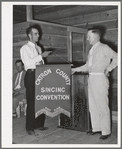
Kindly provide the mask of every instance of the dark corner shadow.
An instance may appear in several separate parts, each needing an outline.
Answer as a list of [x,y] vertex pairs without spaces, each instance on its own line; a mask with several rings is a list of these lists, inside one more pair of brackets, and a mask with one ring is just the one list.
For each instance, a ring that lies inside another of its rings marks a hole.
[[111,49],[112,47],[112,51],[113,49],[116,53],[118,50],[118,48],[116,44],[114,44],[116,43],[109,40],[105,39],[105,35],[107,31],[105,27],[103,26],[97,25],[99,26],[91,26],[95,28],[99,28],[99,29],[101,32],[101,40],[100,41],[105,44],[107,44]]

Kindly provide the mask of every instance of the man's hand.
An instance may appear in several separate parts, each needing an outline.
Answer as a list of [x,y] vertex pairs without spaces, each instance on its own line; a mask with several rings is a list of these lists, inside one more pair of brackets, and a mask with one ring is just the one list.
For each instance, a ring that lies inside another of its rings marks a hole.
[[48,56],[48,55],[52,53],[52,51],[46,51],[44,52],[40,55],[44,58]]
[[42,65],[43,63],[41,60],[40,62],[36,62],[36,65]]
[[105,72],[104,72],[107,77],[111,76],[110,75],[108,70],[106,68]]
[[76,72],[76,68],[72,68],[71,70],[71,74],[74,74]]

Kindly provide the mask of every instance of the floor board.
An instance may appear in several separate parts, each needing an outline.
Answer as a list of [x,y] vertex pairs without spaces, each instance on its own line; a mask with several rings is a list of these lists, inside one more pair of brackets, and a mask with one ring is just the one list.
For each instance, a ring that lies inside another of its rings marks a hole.
[[20,115],[22,116],[19,118],[13,118],[13,144],[117,144],[117,123],[113,123],[112,126],[112,132],[111,136],[107,139],[105,140],[101,140],[99,139],[100,135],[98,134],[93,135],[89,135],[84,132],[77,131],[68,129],[60,128],[56,127],[58,126],[58,117],[52,118],[47,117],[45,122],[45,126],[49,128],[49,129],[45,131],[41,131],[37,129],[35,131],[35,135],[31,135],[33,136],[27,134],[25,128],[25,121],[26,119],[24,115]]

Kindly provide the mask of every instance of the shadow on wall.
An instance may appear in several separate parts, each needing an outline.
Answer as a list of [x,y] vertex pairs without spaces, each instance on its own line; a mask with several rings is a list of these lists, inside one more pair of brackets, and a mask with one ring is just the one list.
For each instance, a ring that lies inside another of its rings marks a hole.
[[117,46],[114,41],[113,43],[110,39],[108,40],[105,39],[106,32],[106,28],[103,26],[94,26],[92,27],[99,28],[102,34],[101,37],[101,42],[105,44],[106,44],[116,52],[119,50],[117,50]]
[[101,42],[106,44],[112,49],[116,52],[118,52],[118,48],[116,44],[108,40],[103,39],[102,41],[101,39]]

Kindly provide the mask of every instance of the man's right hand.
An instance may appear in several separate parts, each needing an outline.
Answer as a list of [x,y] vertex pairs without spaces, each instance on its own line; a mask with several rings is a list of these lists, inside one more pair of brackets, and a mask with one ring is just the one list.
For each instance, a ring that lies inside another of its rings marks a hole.
[[52,51],[46,51],[41,54],[41,55],[43,58],[47,57],[51,52],[52,54]]
[[71,71],[72,76],[76,71],[76,68],[72,68]]
[[106,68],[105,72],[104,72],[107,77],[111,76],[110,75],[108,70]]
[[39,62],[37,62],[36,65],[42,65],[44,63],[41,61]]

